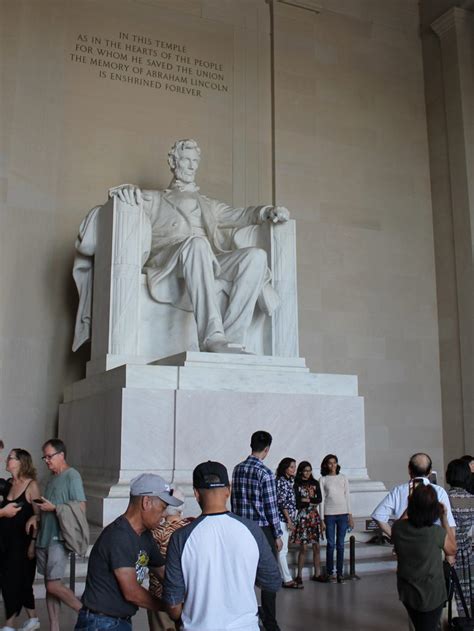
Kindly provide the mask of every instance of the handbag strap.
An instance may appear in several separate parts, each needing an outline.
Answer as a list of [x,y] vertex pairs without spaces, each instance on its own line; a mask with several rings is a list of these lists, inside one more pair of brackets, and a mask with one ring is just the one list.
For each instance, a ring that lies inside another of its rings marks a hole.
[[470,604],[471,610],[471,614],[474,610],[473,607],[473,603],[472,584],[471,569],[469,561],[469,558],[465,559],[465,551],[461,549],[461,557],[462,559],[463,573],[467,564],[468,571],[469,589]]
[[471,617],[462,590],[457,573],[454,567],[451,566],[451,576],[454,584],[454,588],[458,595],[462,605],[465,615],[468,620],[471,620]]

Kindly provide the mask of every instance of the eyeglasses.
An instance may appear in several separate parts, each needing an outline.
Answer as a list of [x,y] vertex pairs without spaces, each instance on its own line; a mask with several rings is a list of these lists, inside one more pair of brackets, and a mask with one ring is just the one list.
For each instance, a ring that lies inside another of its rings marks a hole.
[[58,451],[51,454],[43,455],[41,459],[46,462],[52,460],[52,458],[56,455],[63,452],[60,451]]
[[312,472],[312,468],[306,468],[302,470],[304,471],[302,472],[306,473],[310,473]]

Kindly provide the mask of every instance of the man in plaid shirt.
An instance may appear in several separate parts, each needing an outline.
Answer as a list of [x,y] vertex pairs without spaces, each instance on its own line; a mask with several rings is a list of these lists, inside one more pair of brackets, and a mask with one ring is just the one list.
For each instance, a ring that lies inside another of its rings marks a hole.
[[[269,542],[275,556],[282,547],[282,533],[277,504],[276,483],[274,473],[262,463],[271,448],[272,435],[265,431],[256,431],[251,438],[251,455],[235,467],[233,473],[231,503],[233,513],[258,522]],[[260,616],[265,629],[269,631],[280,631],[276,618],[276,593],[262,590]]]

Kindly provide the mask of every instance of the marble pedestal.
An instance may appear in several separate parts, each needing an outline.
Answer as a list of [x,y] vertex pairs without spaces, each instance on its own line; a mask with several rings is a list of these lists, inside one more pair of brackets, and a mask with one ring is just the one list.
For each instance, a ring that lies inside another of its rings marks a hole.
[[[140,472],[152,471],[185,488],[187,495],[192,495],[191,474],[197,463],[210,459],[222,461],[230,470],[248,455],[250,435],[257,429],[270,430],[274,439],[267,463],[273,470],[283,457],[310,460],[316,472],[325,453],[337,453],[345,474],[350,478],[354,515],[367,515],[386,492],[383,483],[369,481],[366,468],[364,414],[364,399],[358,395],[357,376],[347,375],[311,374],[302,358],[234,355],[188,352],[147,365],[127,364],[87,378],[67,388],[59,417],[59,434],[68,446],[68,459],[82,474],[88,499],[88,517],[94,524],[105,525],[123,511],[128,502],[129,480]],[[188,512],[193,512],[194,506],[189,502]]]

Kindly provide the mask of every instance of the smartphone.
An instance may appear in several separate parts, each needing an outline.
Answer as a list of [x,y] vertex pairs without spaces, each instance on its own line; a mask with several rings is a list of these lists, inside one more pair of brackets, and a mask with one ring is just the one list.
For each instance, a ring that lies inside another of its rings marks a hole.
[[37,504],[41,504],[45,503],[45,500],[41,498],[36,498],[38,499],[34,499],[33,502],[35,502]]

